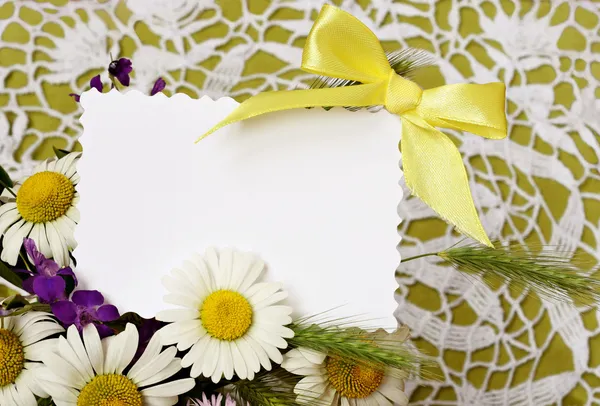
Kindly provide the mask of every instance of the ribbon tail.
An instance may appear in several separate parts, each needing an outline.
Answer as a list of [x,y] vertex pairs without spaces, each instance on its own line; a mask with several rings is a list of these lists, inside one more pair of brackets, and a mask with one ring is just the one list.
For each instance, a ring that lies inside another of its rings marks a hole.
[[467,174],[459,151],[450,139],[444,134],[434,128],[417,116],[402,116],[402,137],[401,142],[403,169],[406,182],[412,193],[421,199],[445,220],[456,227],[460,232],[488,246],[493,247],[481,223],[471,195]]
[[261,93],[246,100],[224,119],[201,136],[196,143],[221,128],[233,123],[267,113],[298,108],[325,106],[367,106],[384,104],[385,98],[385,82],[335,88],[313,89],[285,91],[274,91]]

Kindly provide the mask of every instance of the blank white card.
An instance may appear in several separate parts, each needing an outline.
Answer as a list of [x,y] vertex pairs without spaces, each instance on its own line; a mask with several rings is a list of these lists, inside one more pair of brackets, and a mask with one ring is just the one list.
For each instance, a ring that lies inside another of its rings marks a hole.
[[160,279],[196,252],[202,254],[207,247],[230,247],[255,253],[268,265],[266,279],[283,282],[296,316],[312,315],[329,311],[326,318],[360,316],[382,327],[395,327],[395,271],[400,261],[397,207],[401,199],[399,156],[400,123],[398,117],[387,113],[349,112],[343,109],[303,109],[265,115],[226,127],[195,145],[195,140],[239,105],[231,98],[194,100],[184,95],[148,97],[138,92],[100,94],[93,89],[82,96],[84,132],[80,140],[85,150],[78,167],[81,178],[79,187],[81,220],[75,235],[79,245],[74,254],[78,262],[76,272],[82,283],[81,288],[98,290],[122,312],[134,311],[147,318],[174,306],[163,303],[165,292]]

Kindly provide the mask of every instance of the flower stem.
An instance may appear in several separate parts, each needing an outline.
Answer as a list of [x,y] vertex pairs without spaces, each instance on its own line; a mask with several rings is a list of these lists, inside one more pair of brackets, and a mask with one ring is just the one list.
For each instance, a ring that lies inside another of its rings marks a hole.
[[401,259],[401,263],[409,262],[410,261],[421,258],[431,256],[435,256],[439,254],[438,252],[434,252],[432,253],[428,253]]
[[112,83],[113,87],[114,88],[118,91],[120,92],[119,86],[118,86],[116,81],[114,77],[114,76],[109,74],[109,77]]
[[26,267],[29,272],[32,272],[28,264],[28,262],[21,252],[20,251],[19,255],[22,259]]

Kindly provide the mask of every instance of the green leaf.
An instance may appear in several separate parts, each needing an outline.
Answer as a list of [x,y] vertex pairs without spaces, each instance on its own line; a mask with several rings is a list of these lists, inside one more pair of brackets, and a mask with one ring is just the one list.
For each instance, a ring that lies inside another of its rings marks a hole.
[[54,152],[57,157],[59,159],[69,154],[70,152],[65,150],[59,149],[55,147],[53,147]]
[[37,403],[38,406],[55,406],[55,404],[51,398],[38,398]]
[[128,312],[121,315],[120,318],[114,321],[103,323],[117,332],[121,332],[125,330],[125,326],[129,323],[133,323],[136,327],[140,327],[143,324],[144,320],[141,316],[133,312]]
[[7,310],[24,307],[24,306],[29,305],[29,302],[22,296],[18,294],[11,296],[2,301],[2,306]]
[[22,279],[4,263],[5,262],[0,261],[0,278],[1,278],[7,281],[20,288],[22,288]]
[[6,171],[0,165],[0,193],[3,191],[5,187],[13,187],[13,183],[10,177]]

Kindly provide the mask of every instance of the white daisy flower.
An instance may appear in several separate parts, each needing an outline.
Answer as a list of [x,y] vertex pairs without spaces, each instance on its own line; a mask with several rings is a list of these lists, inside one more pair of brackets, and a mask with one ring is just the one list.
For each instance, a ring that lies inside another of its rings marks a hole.
[[35,395],[48,398],[48,394],[37,384],[37,375],[42,369],[41,358],[45,354],[57,350],[57,339],[46,339],[48,337],[65,330],[47,313],[41,312],[28,312],[21,315],[7,317],[3,319],[3,323],[0,329],[0,405],[37,406]]
[[261,364],[266,370],[271,370],[271,360],[280,364],[283,358],[280,351],[288,346],[285,338],[293,338],[293,331],[284,326],[292,322],[290,315],[292,311],[290,307],[276,304],[287,297],[287,292],[281,290],[281,284],[264,282],[256,283],[265,268],[264,263],[252,254],[225,249],[220,252],[208,248],[203,257],[195,255],[179,269],[175,269],[162,282],[171,293],[165,296],[165,301],[184,308],[162,311],[156,316],[158,320],[172,323],[159,330],[164,345],[176,343],[180,351],[189,350],[182,360],[183,367],[191,367],[191,377],[206,376],[216,383],[223,377],[231,379],[234,373],[241,379],[253,379]]
[[81,153],[75,152],[67,155],[62,158],[43,162],[35,168],[32,175],[16,183],[11,190],[5,189],[0,198],[5,203],[0,206],[0,234],[4,235],[2,252],[0,258],[12,266],[16,264],[24,238],[28,237],[33,239],[41,253],[48,258],[53,258],[61,266],[68,266],[70,262],[69,251],[76,247],[76,242],[73,235],[75,226],[79,220],[79,212],[75,206],[79,200],[79,196],[75,189],[79,181],[79,176],[76,171],[76,163]]
[[67,337],[59,337],[58,353],[44,354],[42,358],[44,365],[38,376],[39,383],[50,395],[57,406],[93,406],[100,405],[161,406],[174,405],[178,400],[178,395],[188,392],[195,386],[195,380],[188,378],[156,385],[177,373],[181,368],[180,358],[176,358],[176,347],[170,347],[163,351],[157,333],[153,336],[143,354],[125,376],[123,372],[133,359],[138,348],[139,335],[137,330],[133,324],[128,324],[122,333],[101,340],[96,328],[91,324],[83,329],[83,341],[74,325],[67,330]]
[[[328,355],[306,348],[300,347],[286,353],[281,366],[293,374],[305,376],[296,385],[294,389],[298,403],[311,404],[315,402],[329,406],[381,406],[408,405],[408,399],[404,391],[404,379],[408,376],[404,372],[396,370],[387,370],[370,367],[352,360]],[[404,327],[389,336],[383,329],[374,334],[390,342],[402,343],[408,336],[408,328]]]

